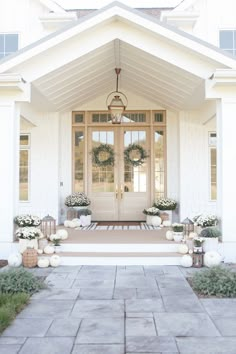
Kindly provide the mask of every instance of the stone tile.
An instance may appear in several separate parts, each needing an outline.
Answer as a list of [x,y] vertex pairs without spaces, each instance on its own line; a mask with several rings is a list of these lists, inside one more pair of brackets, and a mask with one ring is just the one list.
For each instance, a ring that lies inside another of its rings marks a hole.
[[164,274],[181,275],[182,275],[182,273],[179,266],[163,266],[163,270]]
[[75,305],[71,314],[72,317],[86,318],[109,317],[124,317],[124,302],[121,300],[78,300]]
[[163,300],[164,306],[167,312],[188,313],[199,313],[204,312],[204,308],[202,307],[200,302],[196,296],[194,295],[178,296],[180,295],[174,295],[172,296],[163,296]]
[[124,319],[118,317],[114,322],[114,318],[100,318],[94,319],[83,319],[76,339],[75,343],[92,344],[92,343],[97,344],[104,344],[108,343],[113,344],[119,344],[124,343]]
[[[129,353],[133,352],[136,353],[163,353],[178,352],[178,351],[174,338],[168,337],[156,337],[158,336],[151,337],[147,337],[141,336],[143,337],[138,337],[134,336],[136,337],[127,337],[126,342],[126,352]],[[187,354],[192,354],[190,350]]]
[[11,336],[16,337],[43,337],[52,323],[52,319],[44,319],[38,318],[37,321],[34,319],[29,318],[25,319],[16,318],[13,322],[2,334],[2,336],[11,337]]
[[144,276],[126,275],[117,275],[116,280],[116,286],[120,288],[148,288],[146,287],[154,288],[152,287],[156,288],[157,286],[157,284],[154,278]]
[[154,277],[161,275],[165,274],[164,273],[164,271],[163,266],[144,266],[144,273],[149,276]]
[[81,270],[82,266],[65,266],[62,265],[53,269],[53,273],[68,272],[68,273],[75,272],[79,272]]
[[124,268],[118,268],[117,271],[117,275],[128,276],[144,276],[144,270],[143,266],[127,266]]
[[[26,337],[13,337],[15,336],[7,337],[1,336],[0,339],[0,344],[22,344],[26,341]],[[1,350],[0,352],[1,354]]]
[[52,273],[53,272],[53,268],[47,267],[49,268],[34,268],[30,269],[28,268],[27,270],[32,273],[36,276],[42,277],[46,277]]
[[185,337],[176,338],[176,340],[179,350],[181,354],[190,354],[188,353],[195,354],[236,354],[236,337],[232,338],[226,337],[227,338],[219,337],[212,338],[206,337],[202,338],[198,337],[199,338]]
[[236,315],[236,299],[201,299],[201,302],[203,306],[210,315],[210,316],[229,317],[235,317]]
[[81,319],[73,318],[63,318],[63,320],[61,319],[54,319],[52,323],[46,334],[46,336],[55,337],[75,337],[77,333],[79,327],[81,323]]
[[161,276],[161,278],[157,279],[157,283],[161,294],[164,295],[174,295],[172,294],[179,295],[189,295],[194,294],[194,293],[187,281],[183,278],[184,279],[181,279],[167,275],[168,276]]
[[75,279],[77,276],[78,275],[78,271],[73,271],[69,272],[55,272],[54,274],[54,272],[47,276],[46,281],[50,281],[48,280],[55,281],[65,279]]
[[116,287],[114,291],[113,299],[135,299],[137,297],[136,293],[136,289],[128,288],[120,288]]
[[78,298],[80,291],[80,289],[54,289],[48,288],[50,289],[41,290],[40,292],[36,293],[32,296],[32,299],[45,300],[49,301],[60,300],[75,300]]
[[61,301],[57,300],[53,301],[46,301],[32,300],[28,306],[18,315],[18,318],[47,318],[51,319],[56,318],[61,318],[68,317],[73,307],[74,303],[74,301]]
[[115,278],[115,272],[111,271],[106,272],[102,271],[89,271],[85,270],[78,273],[76,278],[77,280],[81,279],[81,280],[85,279],[89,279],[94,281],[97,280],[114,280]]
[[116,271],[116,266],[110,266],[94,265],[85,265],[87,266],[82,266],[81,271],[80,269],[80,273],[87,271],[94,272],[100,272],[104,273],[106,272],[111,273],[115,273]]
[[126,318],[153,318],[153,313],[151,312],[141,312],[143,313],[135,312],[126,312]]
[[233,317],[226,317],[228,318],[222,317],[212,317],[212,320],[216,326],[223,337],[231,336],[233,337],[235,336],[236,338],[236,321],[235,316]]
[[124,354],[124,345],[102,345],[96,344],[98,345],[75,345],[73,350],[72,353],[73,354]]
[[158,288],[138,288],[137,291],[137,299],[160,298],[161,296],[159,291]]
[[158,336],[165,336],[174,337],[179,336],[188,337],[186,336],[195,337],[202,337],[209,336],[213,337],[221,335],[207,314],[191,313],[159,313],[154,315]]
[[152,318],[126,318],[126,336],[143,336],[147,337],[148,336],[156,336],[156,333],[154,321]]
[[79,299],[90,300],[95,299],[99,300],[108,299],[112,299],[113,297],[113,288],[83,288],[80,290]]
[[83,279],[76,279],[73,285],[73,288],[114,288],[115,277],[108,279],[104,279],[88,278],[90,277]]
[[75,280],[73,279],[62,279],[58,278],[60,279],[51,279],[47,280],[46,278],[45,282],[49,287],[57,289],[67,289],[71,288]]
[[19,353],[19,351],[21,347],[21,345],[13,344],[9,345],[5,344],[0,344],[0,353],[3,354],[15,354]]
[[134,300],[130,299],[132,300],[127,300],[125,301],[126,305],[126,312],[140,312],[138,313],[147,312],[165,312],[165,311],[162,300],[160,299],[136,299]]
[[50,337],[45,337],[43,338],[28,338],[26,342],[23,346],[19,353],[22,354],[55,354],[70,354],[72,349],[73,345],[74,338],[69,338],[65,337],[61,338]]

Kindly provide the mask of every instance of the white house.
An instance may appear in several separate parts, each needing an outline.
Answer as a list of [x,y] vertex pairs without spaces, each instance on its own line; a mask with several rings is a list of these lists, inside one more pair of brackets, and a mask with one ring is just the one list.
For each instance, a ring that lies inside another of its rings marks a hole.
[[[236,122],[236,6],[233,0],[218,1],[200,0],[170,1],[166,7],[167,1],[139,1],[140,8],[135,9],[135,2],[130,1],[132,8],[118,1],[110,2],[100,8],[88,10],[81,1],[23,0],[8,0],[0,3],[0,147],[1,172],[0,177],[0,257],[9,252],[14,236],[13,216],[24,213],[33,213],[42,217],[49,214],[55,217],[60,224],[65,218],[64,198],[73,191],[85,191],[91,200],[94,220],[139,220],[143,218],[142,209],[151,205],[157,196],[168,196],[177,200],[179,206],[176,218],[180,220],[201,213],[216,213],[220,219],[222,231],[223,250],[226,261],[236,261],[236,225],[235,221],[236,179],[236,149],[234,145]],[[120,124],[113,124],[108,109],[110,102],[110,93],[120,91],[122,97],[127,98],[126,107]],[[114,153],[114,165],[98,167],[92,163],[92,148],[108,144]],[[123,153],[131,143],[138,144],[148,156],[142,165],[136,167],[125,164]],[[121,73],[116,76],[115,68],[121,68]]]

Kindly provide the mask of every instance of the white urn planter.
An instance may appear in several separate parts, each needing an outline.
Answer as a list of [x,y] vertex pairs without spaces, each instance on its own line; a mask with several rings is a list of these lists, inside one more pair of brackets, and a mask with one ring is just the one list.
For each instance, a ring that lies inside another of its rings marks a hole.
[[91,223],[91,215],[82,215],[80,216],[81,226],[89,226]]
[[202,238],[204,239],[203,246],[203,250],[205,253],[211,251],[217,251],[218,249],[218,238]]
[[181,242],[183,238],[183,232],[173,232],[173,237],[175,242]]
[[21,239],[20,237],[19,242],[19,250],[22,255],[24,251],[28,248],[32,248],[37,250],[38,248],[38,239],[34,239],[30,240],[26,239]]

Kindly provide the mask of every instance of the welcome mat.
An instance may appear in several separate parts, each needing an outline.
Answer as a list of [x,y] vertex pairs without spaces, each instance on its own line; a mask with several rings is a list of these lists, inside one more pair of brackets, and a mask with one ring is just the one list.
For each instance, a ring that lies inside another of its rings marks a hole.
[[81,227],[77,227],[76,230],[86,231],[90,231],[95,230],[93,231],[100,230],[104,231],[117,230],[160,230],[160,227],[149,225],[143,222],[137,225],[100,225],[97,223],[92,223],[88,226]]

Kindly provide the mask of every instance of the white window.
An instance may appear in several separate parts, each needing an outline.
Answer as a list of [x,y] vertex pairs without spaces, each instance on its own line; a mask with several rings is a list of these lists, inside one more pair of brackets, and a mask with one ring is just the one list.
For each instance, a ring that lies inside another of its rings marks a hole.
[[20,146],[19,167],[19,200],[22,201],[28,201],[29,199],[29,170],[30,150],[30,138],[29,134],[21,134],[20,137]]
[[6,56],[15,52],[18,50],[18,34],[10,33],[0,33],[0,59],[1,59]]
[[216,142],[217,136],[215,132],[210,132],[209,135],[208,139],[209,153],[209,165],[210,185],[210,200],[215,201],[217,198],[217,153]]
[[236,56],[236,29],[229,29],[227,30],[220,30],[219,35],[219,44],[220,48],[226,51],[235,56]]

